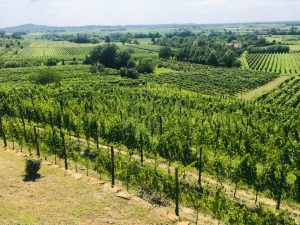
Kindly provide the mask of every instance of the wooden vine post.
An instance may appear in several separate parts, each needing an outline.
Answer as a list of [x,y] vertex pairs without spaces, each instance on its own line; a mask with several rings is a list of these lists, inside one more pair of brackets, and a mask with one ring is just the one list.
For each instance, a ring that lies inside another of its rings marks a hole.
[[37,156],[40,157],[40,152],[38,140],[38,136],[36,128],[35,124],[33,128],[34,128],[35,143],[36,144]]
[[199,171],[198,178],[198,182],[200,190],[202,190],[202,167],[203,161],[202,163],[203,159],[203,148],[201,145],[199,153],[199,158],[198,173]]
[[67,152],[65,143],[65,139],[63,131],[61,131],[61,135],[63,147],[64,156],[65,170],[68,170],[67,156]]
[[115,182],[115,176],[114,161],[114,149],[115,148],[111,147],[111,169],[112,183],[112,188],[114,188]]
[[2,118],[0,115],[0,132],[1,132],[4,144],[4,148],[8,147],[7,146],[7,142],[5,133],[2,120]]
[[178,174],[178,170],[179,170],[177,166],[175,169],[175,193],[176,191],[175,202],[176,205],[175,210],[176,216],[180,217],[179,216],[179,185]]

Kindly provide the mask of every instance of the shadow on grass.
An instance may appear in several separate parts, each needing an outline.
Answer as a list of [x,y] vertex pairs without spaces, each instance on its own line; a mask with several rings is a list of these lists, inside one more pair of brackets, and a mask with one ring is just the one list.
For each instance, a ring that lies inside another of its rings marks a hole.
[[35,176],[27,176],[25,175],[23,179],[24,182],[35,182],[42,177],[41,176],[40,174],[36,174]]

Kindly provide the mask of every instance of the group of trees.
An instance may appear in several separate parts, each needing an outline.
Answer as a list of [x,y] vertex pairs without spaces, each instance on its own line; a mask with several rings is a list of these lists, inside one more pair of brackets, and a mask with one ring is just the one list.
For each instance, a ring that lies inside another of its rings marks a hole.
[[96,44],[100,42],[101,40],[101,39],[98,35],[87,33],[68,34],[62,34],[54,32],[48,32],[50,33],[43,34],[41,38],[44,39],[55,41],[67,41],[81,44],[84,43],[89,43]]
[[97,67],[97,66],[102,65],[105,67],[111,68],[120,69],[120,74],[125,77],[136,79],[139,77],[139,73],[153,73],[155,66],[153,60],[149,58],[144,58],[137,61],[137,62],[132,59],[131,54],[128,50],[123,49],[119,49],[116,45],[112,44],[105,44],[107,45],[98,46],[94,48],[91,52],[90,56],[88,56],[85,62]]
[[174,57],[178,60],[201,64],[205,64],[215,66],[236,67],[240,67],[240,62],[237,58],[238,54],[233,50],[228,48],[225,52],[221,51],[217,51],[213,49],[208,48],[204,48],[196,46],[191,46],[193,47],[187,47],[180,49],[176,52],[174,53],[171,49],[170,47],[164,47],[160,49],[159,53],[159,57],[165,59],[173,58]]
[[[161,58],[167,58],[174,57],[178,60],[201,64],[206,64],[216,66],[222,66],[229,67],[240,66],[240,61],[239,63],[238,57],[243,49],[231,47],[227,47],[225,44],[234,40],[239,40],[241,44],[244,39],[239,38],[231,34],[222,35],[214,32],[208,35],[204,34],[195,34],[189,31],[184,32],[177,32],[171,33],[161,38],[156,40],[156,44],[164,46],[161,50],[159,54]],[[178,50],[171,52],[169,47],[178,48]]]
[[298,27],[292,26],[289,30],[285,30],[278,28],[271,28],[268,32],[269,35],[300,35],[300,31]]
[[289,53],[290,49],[289,46],[279,45],[271,45],[269,46],[259,47],[255,47],[251,46],[247,48],[247,51],[250,53]]

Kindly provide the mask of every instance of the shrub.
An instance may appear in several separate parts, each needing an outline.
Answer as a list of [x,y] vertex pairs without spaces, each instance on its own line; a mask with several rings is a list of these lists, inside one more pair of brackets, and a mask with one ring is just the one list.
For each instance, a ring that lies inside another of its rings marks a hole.
[[40,177],[40,175],[38,173],[39,169],[40,171],[41,165],[41,161],[39,160],[34,160],[30,159],[26,161],[25,172],[25,179],[28,180],[34,180]]
[[173,54],[171,48],[169,47],[162,47],[159,51],[159,58],[168,59],[171,57],[172,57]]
[[52,58],[51,58],[47,60],[45,64],[47,65],[45,66],[56,66],[58,62],[56,59]]
[[51,83],[59,83],[61,81],[62,77],[58,74],[55,72],[48,69],[47,69],[40,71],[40,73],[39,74],[32,77],[31,76],[32,81],[38,84],[45,85]]
[[140,73],[153,73],[154,69],[154,64],[152,59],[148,58],[140,60],[138,65],[137,67],[137,71]]
[[139,74],[137,70],[130,68],[121,68],[120,71],[121,76],[124,77],[135,79],[138,79],[139,78]]

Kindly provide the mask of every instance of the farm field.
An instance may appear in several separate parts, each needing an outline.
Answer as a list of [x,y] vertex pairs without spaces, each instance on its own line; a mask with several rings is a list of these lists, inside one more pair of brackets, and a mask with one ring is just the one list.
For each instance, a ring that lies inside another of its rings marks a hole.
[[[300,225],[300,57],[298,39],[299,25],[283,23],[227,24],[203,25],[192,24],[117,26],[54,27],[29,24],[0,30],[0,206],[0,224],[111,224],[238,225]],[[32,180],[30,169],[39,171]],[[31,4],[45,4],[41,1]],[[291,47],[282,46],[279,41]]]
[[296,75],[300,74],[300,53],[280,53],[266,54],[254,53],[250,54],[248,53],[243,55],[243,68],[252,70],[257,71],[273,72],[274,73],[284,75]]
[[[122,78],[116,74],[108,75],[108,71],[104,71],[99,74],[92,74],[87,66],[79,65],[77,66],[57,66],[52,69],[63,75],[60,85],[52,84],[45,86],[38,86],[31,81],[31,76],[39,73],[39,68],[2,69],[1,72],[3,79],[0,86],[1,102],[5,102],[5,111],[3,125],[7,138],[31,146],[32,151],[35,151],[33,125],[41,130],[38,138],[43,155],[64,157],[63,148],[60,143],[59,125],[63,127],[63,135],[73,135],[75,140],[66,137],[65,144],[68,160],[88,161],[91,168],[95,167],[99,173],[109,173],[110,157],[106,150],[98,152],[95,143],[109,143],[128,154],[119,157],[116,166],[116,177],[132,188],[159,187],[158,192],[167,198],[174,199],[173,179],[168,174],[168,165],[178,165],[181,171],[189,171],[189,166],[198,159],[200,145],[204,148],[203,157],[203,173],[207,173],[216,182],[202,184],[206,194],[201,203],[210,216],[218,216],[219,220],[226,223],[234,219],[239,224],[243,224],[243,219],[223,216],[236,211],[249,221],[259,223],[254,201],[248,200],[244,204],[242,198],[239,203],[232,195],[220,190],[220,195],[215,195],[216,185],[225,182],[231,186],[235,186],[230,176],[232,166],[236,166],[252,153],[255,163],[273,168],[275,164],[265,163],[270,162],[278,163],[277,152],[280,145],[273,139],[260,139],[267,135],[284,137],[284,127],[288,127],[292,132],[289,138],[293,144],[298,139],[294,132],[298,132],[299,113],[295,113],[286,124],[286,115],[299,110],[297,105],[289,105],[289,110],[283,113],[272,105],[257,104],[226,97],[200,94],[207,92],[206,86],[197,93],[185,87],[165,86],[164,83],[170,83],[172,79],[167,77],[172,71],[159,74],[169,80],[161,82],[162,78],[146,82],[142,79],[136,80]],[[193,207],[198,196],[196,179],[193,177],[188,179],[180,178],[180,183],[184,188],[181,194],[181,206]],[[176,63],[172,61],[162,63],[165,67],[183,71],[205,69],[219,77],[227,71],[223,69],[217,74],[218,69],[193,65],[188,63]],[[155,172],[154,162],[140,166],[139,157],[141,136],[142,134],[144,156],[155,161],[163,162],[165,166]],[[286,206],[290,200],[297,207],[297,185],[293,185],[284,192],[289,201],[283,201]],[[230,87],[219,89],[215,77],[209,84],[211,90],[215,89],[215,93],[233,93]],[[268,205],[263,208],[262,221],[267,221],[274,216],[273,205]],[[78,155],[77,136],[81,138],[78,152],[84,151],[83,139],[90,143],[90,152],[88,156]],[[297,208],[293,210],[288,207],[291,218],[287,216],[285,220],[287,224],[294,224],[293,219],[299,220],[299,213]],[[219,208],[220,215],[214,211],[213,203],[221,199],[228,206]],[[298,180],[297,174],[292,173],[297,164],[291,164],[286,173],[292,172],[291,179]],[[297,146],[291,147],[291,160],[297,160]],[[60,125],[59,119],[61,114],[58,97],[61,97],[63,112],[62,118],[64,122]],[[240,181],[248,189],[253,189],[252,180]],[[274,190],[267,188],[258,194],[264,198]],[[216,163],[230,174],[215,170]],[[99,128],[93,129],[95,121],[99,121]],[[259,83],[253,86],[249,78],[249,87],[258,87]],[[257,174],[264,173],[258,165]],[[203,83],[208,78],[199,76]],[[22,119],[25,123],[25,133],[22,124]],[[270,80],[274,79],[274,74],[270,74]],[[249,72],[249,77],[257,73]],[[262,83],[268,82],[261,77]],[[243,77],[242,70],[238,77]],[[197,170],[197,163],[192,168]],[[52,139],[52,131],[56,138]],[[250,137],[255,137],[249,143]],[[231,81],[227,85],[238,81]],[[25,140],[24,133],[28,134]],[[275,149],[268,147],[274,145]],[[126,176],[130,172],[130,177]]]
[[294,108],[299,109],[300,107],[300,78],[298,77],[291,77],[281,84],[278,88],[271,92],[263,95],[258,99],[260,103],[261,102],[265,104],[275,105],[279,107],[290,108]]
[[19,51],[17,55],[15,57],[18,59],[24,59],[41,58],[45,59],[46,58],[65,58],[69,59],[75,57],[79,59],[83,59],[96,45],[86,44],[78,44],[67,42],[42,41],[35,41],[30,44],[30,45]]
[[159,67],[166,68],[173,70],[173,72],[169,72],[167,71],[158,75],[152,76],[145,76],[144,79],[149,82],[154,82],[165,85],[176,86],[183,89],[211,95],[234,95],[240,92],[248,91],[254,89],[271,81],[276,78],[276,74],[266,72],[264,73],[252,71],[245,71],[233,68],[232,69],[226,68],[217,68],[203,65],[191,64],[193,63],[176,62],[171,60],[160,62]]

